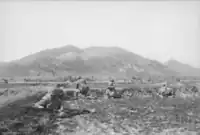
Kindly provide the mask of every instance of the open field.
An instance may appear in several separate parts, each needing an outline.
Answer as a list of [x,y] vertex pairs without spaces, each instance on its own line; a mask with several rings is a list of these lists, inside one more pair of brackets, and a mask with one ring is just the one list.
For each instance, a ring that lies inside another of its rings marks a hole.
[[[68,115],[63,118],[58,118],[53,112],[33,110],[27,107],[39,100],[41,97],[52,86],[20,86],[7,88],[1,88],[2,95],[0,97],[0,134],[11,135],[17,134],[22,135],[57,135],[65,135],[63,134],[78,135],[80,134],[85,135],[109,135],[113,134],[118,135],[150,135],[161,134],[166,135],[167,133],[184,135],[185,134],[189,134],[196,135],[200,130],[200,97],[192,98],[186,98],[178,97],[174,98],[170,97],[161,99],[160,97],[149,95],[134,96],[129,98],[104,99],[101,93],[92,93],[92,95],[97,97],[97,99],[80,98],[77,103],[73,100],[65,102],[65,110]],[[89,108],[95,108],[96,112],[94,113],[84,113],[82,110]],[[107,84],[92,84],[93,88],[105,88]],[[126,88],[135,86],[137,85],[123,84]],[[118,85],[119,89],[123,85]],[[141,87],[142,85],[136,86]]]
[[[10,83],[0,83],[0,88],[12,88],[26,86],[32,86],[45,85],[43,86],[50,85],[61,84],[65,82],[12,82]],[[142,87],[146,87],[146,88],[150,87],[154,88],[162,86],[163,83],[146,84],[134,84],[128,83],[130,84],[124,83],[119,83],[115,86],[122,88],[127,88]],[[100,83],[102,82],[96,82],[98,83],[93,82],[89,82],[88,85],[91,87],[100,88],[104,88],[108,86],[108,83],[104,82]],[[71,86],[74,87],[75,87],[75,85]]]

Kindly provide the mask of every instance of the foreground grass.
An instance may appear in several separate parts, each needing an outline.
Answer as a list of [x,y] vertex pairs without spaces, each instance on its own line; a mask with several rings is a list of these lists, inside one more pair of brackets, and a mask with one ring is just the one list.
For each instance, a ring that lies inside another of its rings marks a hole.
[[[200,99],[191,99],[175,98],[161,99],[157,97],[133,97],[129,99],[110,99],[106,100],[100,96],[95,100],[81,98],[78,102],[72,101],[66,101],[65,106],[65,111],[68,112],[66,117],[58,118],[53,112],[34,110],[27,107],[38,100],[48,88],[44,87],[23,87],[15,90],[16,94],[4,95],[0,97],[7,97],[0,100],[1,105],[0,112],[0,134],[39,135],[50,135],[48,134],[56,135],[56,134],[60,135],[64,134],[79,135],[79,134],[86,135],[103,135],[101,134],[110,135],[112,134],[117,135],[147,135],[162,134],[166,135],[167,133],[184,135],[182,134],[196,134],[200,129]],[[96,113],[84,113],[79,110],[94,108],[96,109]]]

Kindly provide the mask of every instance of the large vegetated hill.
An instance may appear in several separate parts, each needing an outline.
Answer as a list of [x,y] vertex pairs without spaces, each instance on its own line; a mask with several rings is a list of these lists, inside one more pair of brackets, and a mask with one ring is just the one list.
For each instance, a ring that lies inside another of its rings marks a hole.
[[78,75],[76,74],[83,75],[94,75],[122,77],[130,77],[134,75],[141,76],[143,77],[157,75],[157,76],[176,75],[180,75],[177,71],[157,61],[148,59],[141,56],[118,47],[91,47],[83,49],[78,48],[72,45],[67,45],[62,47],[44,50],[30,55],[18,60],[13,61],[8,63],[0,64],[0,76],[29,76],[42,75],[40,76],[49,75],[69,75],[73,74]]

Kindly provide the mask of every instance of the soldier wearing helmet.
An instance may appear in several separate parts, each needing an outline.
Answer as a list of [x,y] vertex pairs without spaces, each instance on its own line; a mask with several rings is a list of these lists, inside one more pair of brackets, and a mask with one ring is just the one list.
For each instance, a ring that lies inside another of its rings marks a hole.
[[167,86],[165,82],[159,90],[158,93],[162,98],[164,94],[167,90]]
[[108,87],[112,89],[113,88],[115,87],[115,83],[114,79],[111,79],[109,82]]
[[115,87],[116,83],[115,85],[115,80],[113,79],[111,79],[108,84],[108,87],[106,91],[106,95],[109,97],[113,97],[114,96],[116,92]]
[[80,89],[81,85],[81,84],[86,83],[85,79],[84,79],[80,76],[78,76],[78,77],[75,83],[76,83],[76,89]]
[[77,83],[76,88],[76,89],[80,90],[80,94],[85,95],[83,96],[87,96],[89,91],[89,85],[88,87],[87,83],[86,79],[85,79],[80,76],[77,78],[80,80],[77,80],[76,85]]

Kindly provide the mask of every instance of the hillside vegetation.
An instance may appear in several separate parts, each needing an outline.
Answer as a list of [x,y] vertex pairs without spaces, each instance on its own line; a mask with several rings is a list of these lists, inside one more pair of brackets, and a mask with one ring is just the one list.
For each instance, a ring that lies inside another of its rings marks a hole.
[[50,76],[73,75],[88,75],[101,76],[108,77],[106,76],[125,77],[131,77],[135,75],[143,77],[154,76],[162,76],[177,75],[178,73],[170,69],[166,66],[157,61],[148,59],[128,51],[118,47],[90,47],[85,49],[81,49],[71,45],[68,45],[63,47],[51,49],[44,50],[34,54],[25,57],[21,59],[6,63],[0,65],[0,76],[6,77],[13,76]]

